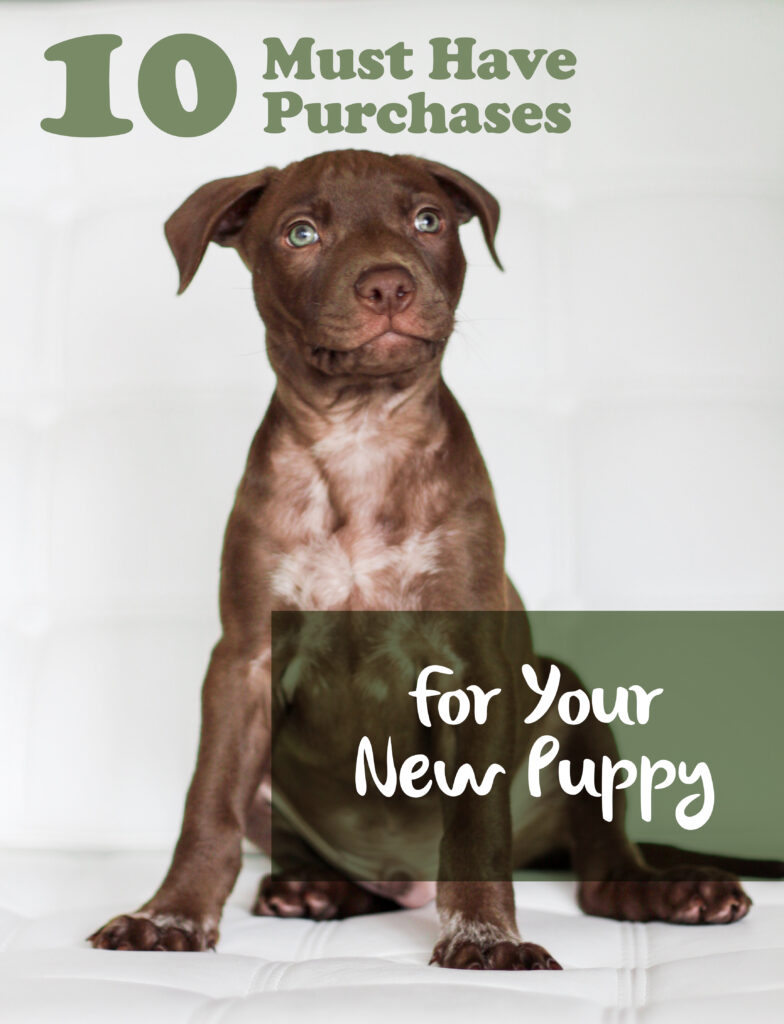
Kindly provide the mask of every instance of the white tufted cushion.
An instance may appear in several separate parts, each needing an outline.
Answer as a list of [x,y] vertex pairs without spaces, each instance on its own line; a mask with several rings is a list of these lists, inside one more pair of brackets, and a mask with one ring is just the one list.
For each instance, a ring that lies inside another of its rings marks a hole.
[[733,926],[678,927],[660,924],[636,925],[586,917],[575,907],[573,882],[517,881],[518,922],[524,936],[544,944],[563,964],[564,972],[494,973],[449,971],[426,966],[437,931],[433,906],[335,922],[253,918],[248,909],[266,862],[260,857],[249,857],[225,914],[218,953],[149,953],[98,951],[88,948],[83,937],[110,916],[140,904],[160,879],[166,860],[162,854],[70,854],[17,852],[0,857],[0,1014],[4,1024],[89,1024],[107,1021],[118,1024],[227,1024],[307,1021],[442,1022],[518,1019],[551,1023],[600,1021],[735,1022],[742,1016],[758,1024],[781,1020],[784,983],[784,883],[758,882],[747,885],[755,903],[749,918]]

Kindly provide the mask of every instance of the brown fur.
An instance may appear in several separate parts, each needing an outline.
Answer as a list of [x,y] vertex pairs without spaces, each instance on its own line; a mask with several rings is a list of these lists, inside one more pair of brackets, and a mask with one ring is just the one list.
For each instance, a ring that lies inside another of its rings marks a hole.
[[[181,274],[180,292],[188,286],[210,241],[236,248],[252,275],[254,299],[266,327],[269,356],[278,385],[252,445],[225,535],[220,590],[223,635],[213,652],[203,689],[201,742],[180,836],[168,874],[155,896],[134,914],[115,918],[90,938],[100,948],[202,949],[215,945],[221,912],[239,871],[244,834],[265,845],[269,838],[270,620],[271,610],[523,610],[504,569],[504,538],[487,471],[464,415],[441,378],[440,364],[463,285],[465,262],[458,236],[458,226],[476,214],[493,257],[499,205],[480,185],[455,170],[411,157],[341,151],[204,185],[173,214],[165,228]],[[511,867],[554,848],[568,848],[584,882],[579,899],[587,911],[634,920],[732,920],[744,915],[750,902],[733,877],[712,870],[692,882],[670,881],[645,863],[618,826],[602,822],[590,800],[553,805],[548,827],[519,824],[510,805],[510,786],[503,780],[485,800],[446,800],[437,897],[442,930],[432,958],[443,966],[500,969],[553,968],[559,966],[541,946],[521,941],[515,919]],[[330,917],[422,902],[433,890],[396,882],[360,888],[347,878],[321,875],[310,884],[301,878],[265,878],[256,907],[258,913]],[[522,761],[532,740],[521,723],[527,709],[510,699],[493,708],[487,729],[468,731],[461,742],[476,767],[505,749],[514,764]],[[476,636],[449,639],[470,675],[478,647],[488,654],[497,638]],[[286,238],[292,223],[305,220],[318,229],[319,242],[297,249]],[[587,753],[612,748],[610,736],[587,729],[570,733]],[[413,220],[423,208],[436,211],[442,223],[437,232],[420,233]],[[326,741],[317,770],[330,786],[330,755],[340,738],[336,730]]]

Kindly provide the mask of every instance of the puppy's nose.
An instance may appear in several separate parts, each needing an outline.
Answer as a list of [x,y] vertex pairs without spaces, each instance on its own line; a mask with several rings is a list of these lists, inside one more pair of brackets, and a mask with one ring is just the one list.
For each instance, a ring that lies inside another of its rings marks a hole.
[[371,269],[361,274],[355,283],[354,288],[359,301],[376,313],[381,314],[386,313],[391,316],[406,309],[413,299],[416,289],[415,282],[407,270],[400,265]]

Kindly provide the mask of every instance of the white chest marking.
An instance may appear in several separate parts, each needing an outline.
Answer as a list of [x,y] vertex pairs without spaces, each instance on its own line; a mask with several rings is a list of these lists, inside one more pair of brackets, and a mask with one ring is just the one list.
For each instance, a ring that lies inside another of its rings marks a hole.
[[354,598],[364,607],[383,609],[409,609],[418,607],[417,592],[425,578],[437,572],[439,566],[440,538],[437,530],[427,534],[415,530],[400,545],[389,545],[379,531],[374,531],[344,544],[338,535],[308,541],[281,557],[272,575],[272,588],[278,597],[303,610],[322,610],[345,607]]
[[[448,531],[441,527],[427,532],[414,527],[400,543],[392,544],[377,520],[383,500],[411,449],[404,432],[397,432],[384,422],[365,415],[337,424],[309,450],[318,470],[299,492],[306,500],[300,503],[292,526],[297,539],[279,558],[270,578],[273,595],[301,610],[322,610],[352,607],[402,610],[418,608],[423,581],[438,571]],[[337,531],[329,494],[332,486],[340,496],[340,506],[350,518]]]

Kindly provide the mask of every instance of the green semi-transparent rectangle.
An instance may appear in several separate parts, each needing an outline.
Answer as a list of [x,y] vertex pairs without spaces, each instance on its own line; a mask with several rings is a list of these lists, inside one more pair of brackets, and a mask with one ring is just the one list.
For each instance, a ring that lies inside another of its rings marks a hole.
[[[387,742],[390,737],[398,767],[405,757],[420,754],[433,761],[432,732],[419,725],[412,691],[419,670],[432,663],[447,665],[452,653],[469,671],[460,686],[501,687],[507,711],[519,720],[537,703],[522,677],[521,664],[533,648],[575,670],[587,692],[603,687],[610,707],[617,688],[664,689],[652,703],[649,723],[611,726],[620,757],[639,765],[644,755],[691,767],[705,761],[716,793],[710,820],[694,832],[677,825],[674,807],[694,788],[679,782],[652,795],[652,821],[642,820],[637,785],[626,790],[626,828],[632,839],[748,859],[783,858],[781,713],[784,708],[781,654],[784,612],[547,612],[522,613],[318,612],[273,614],[273,860],[278,870],[320,878],[341,874],[361,881],[432,880],[439,876],[438,844],[443,835],[444,801],[455,797],[412,799],[399,792],[384,798],[369,784],[369,795],[359,796],[353,786],[357,751],[364,736],[370,736],[381,774],[385,774]],[[568,842],[548,851],[549,836],[565,831],[555,819],[563,814],[560,790],[555,800],[528,798],[536,819],[524,847],[514,849],[512,869],[534,866],[554,876],[568,863]],[[458,812],[456,834],[492,858],[496,830],[475,807]],[[493,758],[510,776],[516,769],[503,739]],[[475,880],[477,854],[463,877],[452,864],[449,876]],[[737,865],[739,875],[757,874],[759,866]],[[442,677],[445,689],[457,688],[455,681]],[[510,799],[521,790],[521,770]],[[493,868],[488,876],[504,875],[506,870]],[[437,718],[434,698],[430,717]]]

